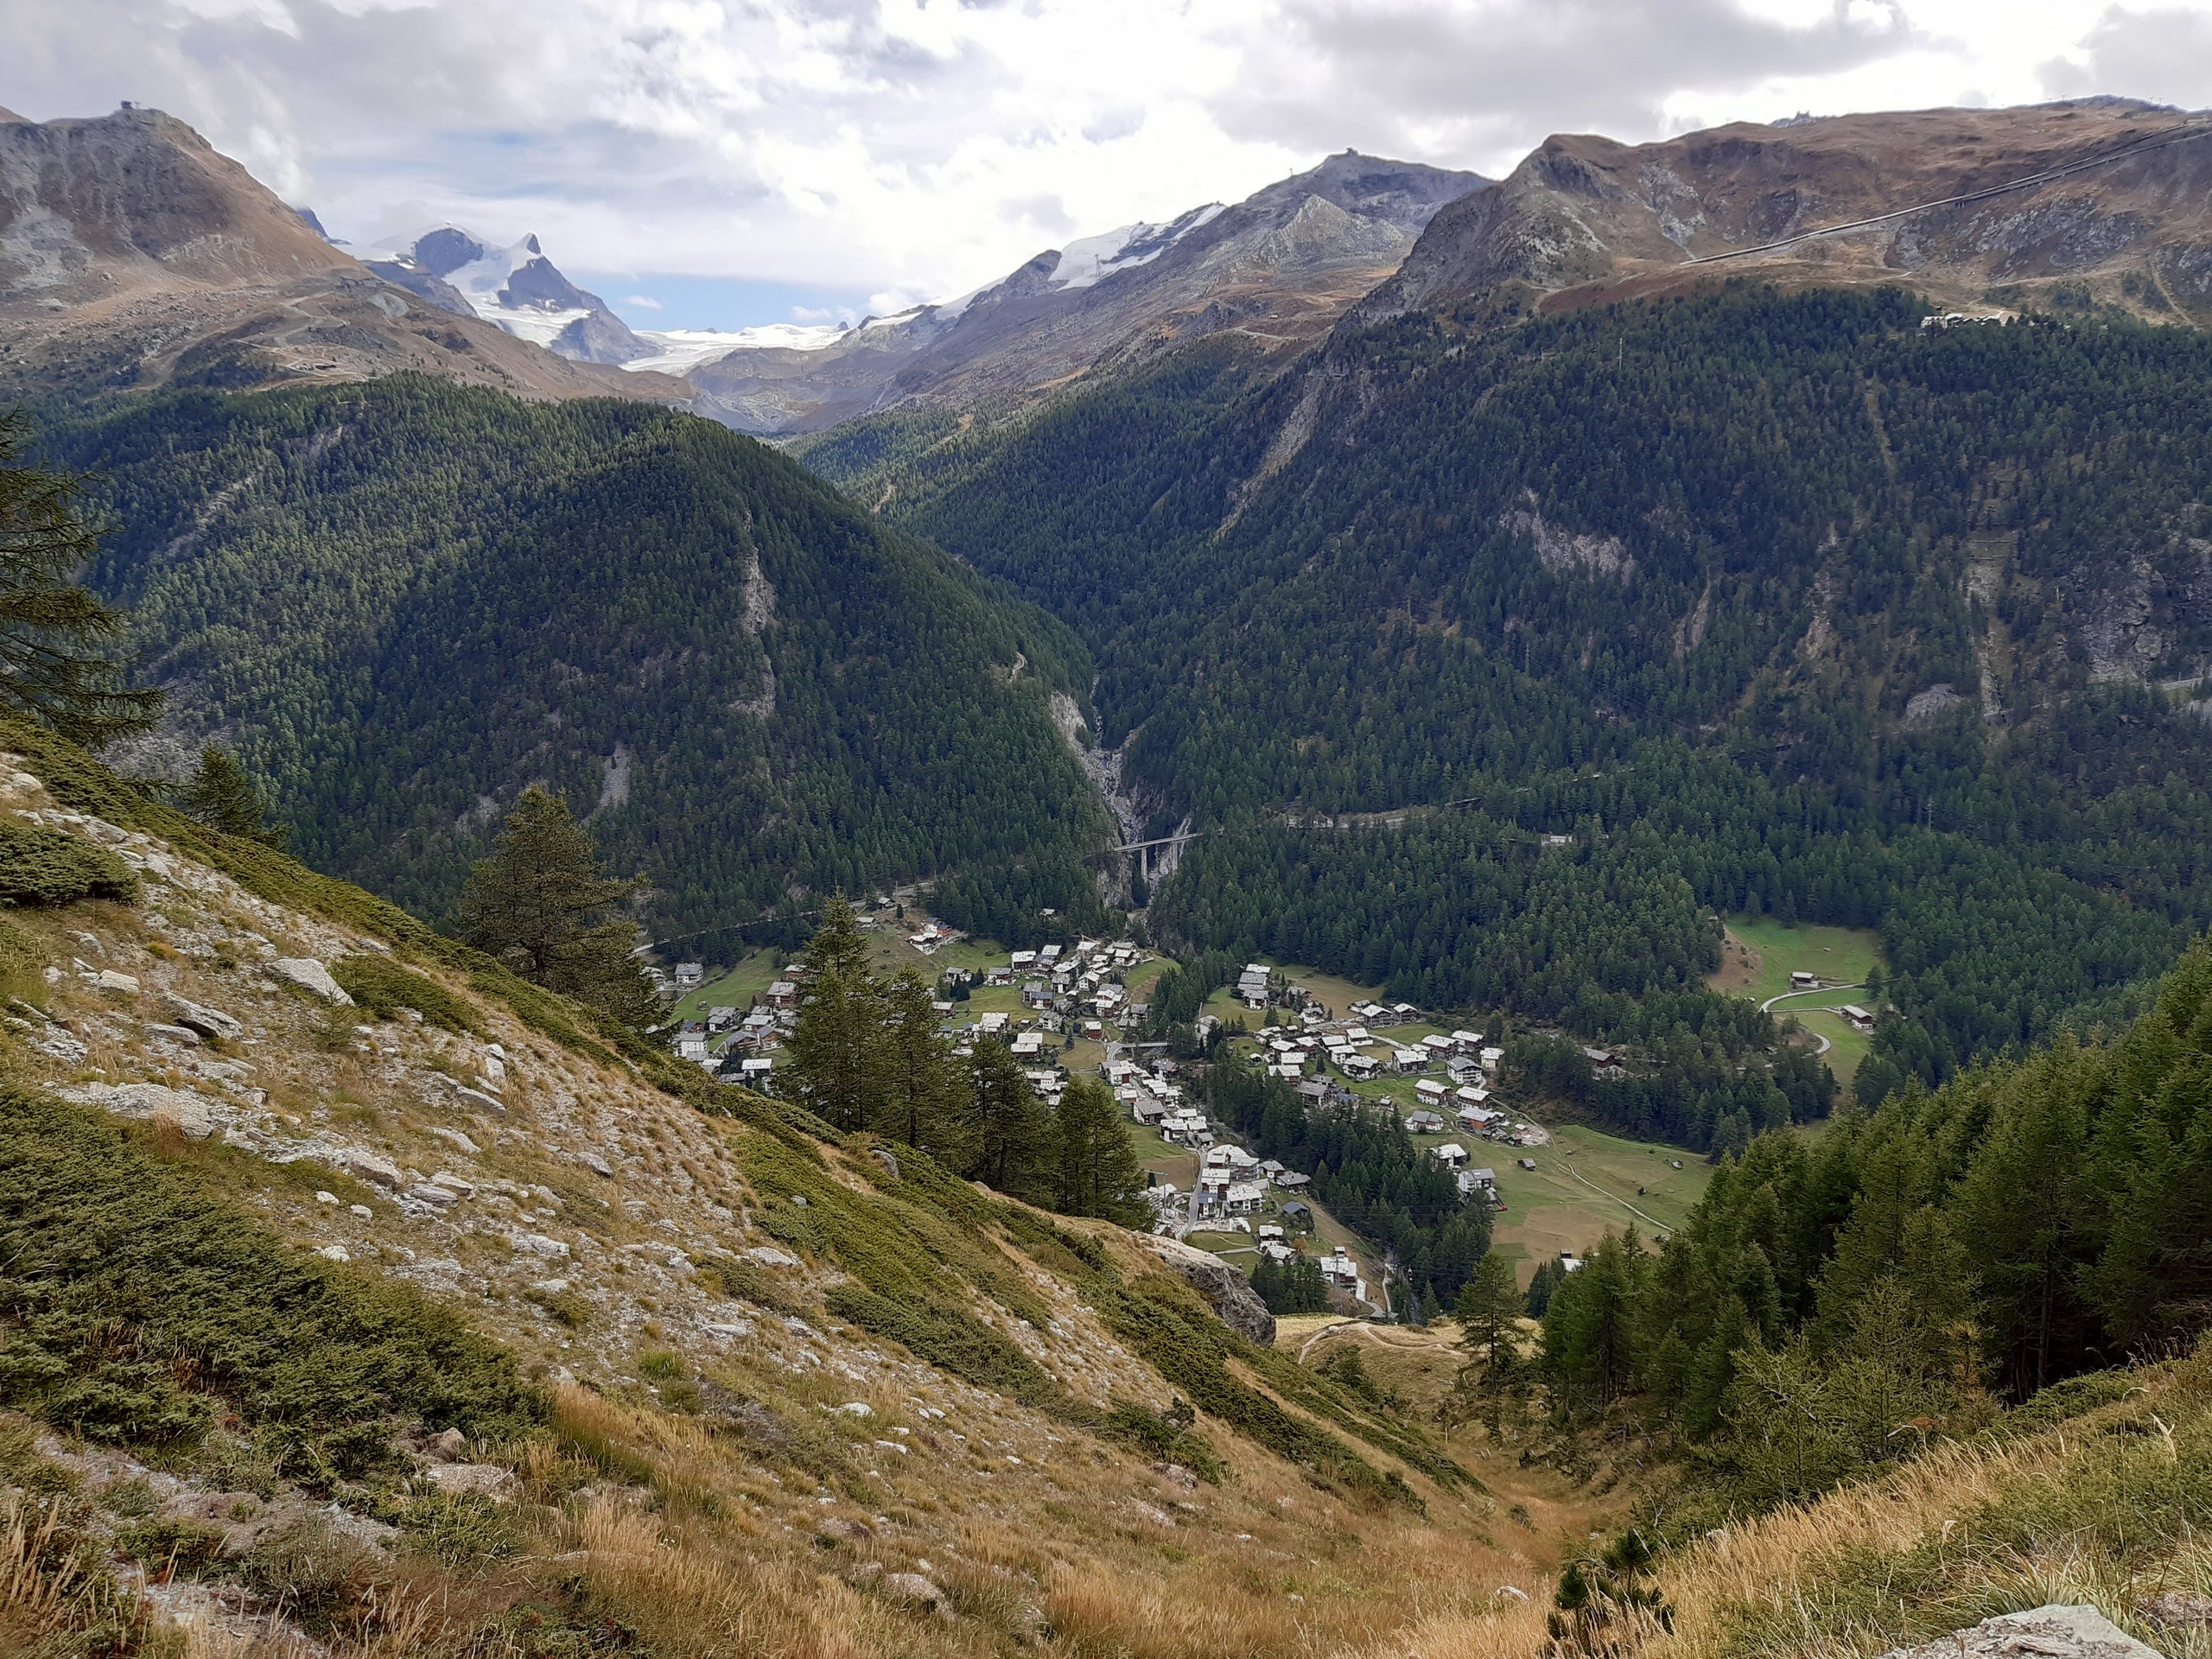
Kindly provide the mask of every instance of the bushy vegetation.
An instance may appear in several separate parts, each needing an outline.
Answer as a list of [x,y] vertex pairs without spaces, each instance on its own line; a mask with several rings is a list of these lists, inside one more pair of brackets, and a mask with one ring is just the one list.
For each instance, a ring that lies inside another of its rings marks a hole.
[[514,1436],[543,1419],[544,1400],[522,1380],[512,1357],[410,1287],[355,1273],[288,1246],[91,1111],[42,1095],[0,1090],[0,1402],[91,1439],[147,1448],[192,1444],[224,1413],[247,1423],[280,1472],[314,1487],[360,1478],[392,1465],[394,1433],[420,1426],[492,1437]]
[[1544,1318],[1544,1360],[1554,1386],[1569,1409],[1594,1409],[1633,1395],[1674,1421],[1750,1494],[1768,1502],[1801,1495],[1991,1420],[1998,1405],[2127,1356],[2152,1357],[2188,1348],[2203,1332],[2212,1295],[2204,1265],[2212,1249],[2212,1107],[2202,1084],[2212,1058],[2212,947],[2200,943],[2165,981],[2152,1007],[2120,1039],[2099,1046],[2063,1037],[2018,1061],[1984,1063],[1932,1094],[1912,1087],[1872,1114],[1847,1114],[1815,1142],[1770,1134],[1722,1166],[1691,1217],[1653,1257],[1634,1238],[1611,1239],[1553,1287]]
[[806,950],[807,982],[785,1073],[793,1096],[817,1117],[840,1131],[868,1130],[928,1153],[936,1163],[1004,1192],[1071,1213],[1134,1224],[1147,1216],[1141,1196],[1147,1181],[1112,1093],[1096,1077],[1076,1078],[1048,1110],[1003,1042],[977,1034],[964,1056],[941,1031],[931,990],[911,970],[886,981],[869,967],[868,948],[849,904],[838,898],[825,906],[824,921]]
[[139,891],[137,875],[113,854],[67,832],[0,818],[0,901],[22,906],[60,906],[89,898],[131,902]]
[[470,1004],[432,979],[381,956],[356,951],[339,958],[330,966],[334,978],[360,1007],[378,1019],[391,1020],[409,1008],[421,1014],[427,1022],[458,1034],[480,1035],[480,1026]]

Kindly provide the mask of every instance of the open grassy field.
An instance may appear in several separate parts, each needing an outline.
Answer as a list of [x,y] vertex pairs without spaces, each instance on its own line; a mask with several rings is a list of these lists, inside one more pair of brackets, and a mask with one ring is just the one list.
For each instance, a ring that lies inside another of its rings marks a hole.
[[[1872,931],[1807,925],[1786,927],[1769,918],[1736,917],[1726,922],[1722,968],[1707,981],[1713,988],[1763,1001],[1789,991],[1792,971],[1808,971],[1831,982],[1858,985],[1880,960],[1878,940]],[[1820,1003],[1849,1001],[1872,1009],[1877,1001],[1863,992],[1839,992],[1834,999],[1812,996],[1778,1005],[1774,1013],[1794,1015],[1807,1030],[1830,1041],[1827,1062],[1840,1084],[1847,1087],[1870,1047],[1870,1039],[1850,1027],[1840,1015],[1822,1010]]]
[[1769,918],[1733,917],[1726,921],[1722,968],[1707,981],[1713,988],[1762,1001],[1789,991],[1792,971],[1809,971],[1833,983],[1858,984],[1880,959],[1878,940],[1872,931],[1810,925],[1786,927]]
[[725,974],[684,995],[674,1007],[678,1018],[702,1020],[712,1007],[729,1007],[742,1010],[774,980],[782,957],[773,950],[764,949],[747,957]]
[[[1633,1223],[1646,1237],[1679,1227],[1705,1189],[1713,1171],[1698,1155],[1677,1148],[1632,1141],[1580,1126],[1556,1126],[1550,1146],[1531,1148],[1497,1146],[1450,1135],[1415,1137],[1421,1144],[1433,1144],[1456,1138],[1469,1145],[1473,1162],[1495,1167],[1505,1210],[1495,1218],[1493,1237],[1496,1252],[1514,1264],[1519,1283],[1527,1285],[1539,1262],[1565,1249],[1584,1254],[1604,1235]],[[1518,1166],[1522,1156],[1537,1164],[1533,1173]]]

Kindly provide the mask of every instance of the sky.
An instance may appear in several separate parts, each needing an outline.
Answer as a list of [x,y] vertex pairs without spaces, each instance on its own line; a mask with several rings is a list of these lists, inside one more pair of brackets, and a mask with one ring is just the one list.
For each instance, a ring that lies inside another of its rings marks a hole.
[[639,327],[696,327],[836,320],[965,292],[1075,237],[1242,196],[1344,149],[1503,175],[1550,132],[1593,130],[1637,142],[1734,120],[2115,93],[2196,107],[2212,105],[2212,1],[2128,6],[2069,0],[0,0],[0,105],[35,119],[105,113],[126,99],[176,114],[357,248],[449,220],[501,243],[536,232],[553,260]]

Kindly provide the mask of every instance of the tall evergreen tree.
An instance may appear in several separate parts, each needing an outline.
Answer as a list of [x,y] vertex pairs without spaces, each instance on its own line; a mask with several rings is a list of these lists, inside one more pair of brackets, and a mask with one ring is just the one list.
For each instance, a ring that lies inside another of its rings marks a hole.
[[1516,1286],[1512,1267],[1496,1254],[1486,1254],[1459,1289],[1454,1310],[1465,1346],[1493,1356],[1523,1311],[1523,1299]]
[[1110,1090],[1096,1078],[1081,1077],[1071,1083],[1062,1096],[1055,1121],[1057,1207],[1067,1214],[1109,1218],[1128,1227],[1140,1225],[1147,1217],[1147,1207],[1141,1198],[1147,1183]]
[[961,1077],[950,1046],[939,1033],[932,991],[910,968],[899,973],[884,990],[879,1130],[927,1152],[951,1169],[966,1165],[975,1139]]
[[1571,1406],[1605,1406],[1630,1385],[1637,1375],[1638,1324],[1650,1262],[1632,1225],[1624,1235],[1607,1235],[1576,1272],[1565,1274],[1553,1292],[1543,1324],[1542,1349],[1544,1369]]
[[25,460],[29,426],[20,413],[0,414],[0,699],[89,749],[152,725],[161,714],[162,693],[126,684],[127,663],[115,650],[127,632],[128,618],[78,584],[77,576],[99,551],[99,531],[85,512],[77,479]]
[[650,982],[632,951],[638,930],[615,912],[645,887],[645,878],[613,879],[604,874],[590,833],[575,821],[564,798],[532,786],[512,810],[489,856],[474,865],[454,914],[455,930],[465,941],[499,958],[521,977],[595,1006],[632,1026],[649,1023],[655,1007]]
[[1053,1124],[1020,1064],[1003,1043],[990,1036],[976,1039],[967,1068],[967,1110],[972,1137],[972,1154],[966,1174],[1001,1192],[1034,1202],[1049,1202],[1053,1195],[1050,1174],[1053,1147]]
[[821,924],[804,956],[811,971],[791,1043],[789,1071],[796,1099],[839,1129],[849,1131],[884,1124],[890,1114],[882,1038],[886,1017],[884,988],[869,967],[868,946],[849,903],[839,895],[825,904]]
[[217,830],[282,850],[289,839],[289,825],[269,823],[266,805],[232,752],[212,742],[203,745],[194,774],[177,796],[177,804],[188,814]]

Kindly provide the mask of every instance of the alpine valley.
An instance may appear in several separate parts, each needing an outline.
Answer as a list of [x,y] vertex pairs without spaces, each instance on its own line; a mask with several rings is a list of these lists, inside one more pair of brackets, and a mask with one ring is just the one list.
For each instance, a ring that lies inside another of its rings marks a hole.
[[531,234],[439,226],[356,250],[157,111],[1,127],[0,499],[0,1652],[238,1659],[1058,1656],[1065,1659],[2212,1659],[2212,116],[2094,99],[1730,125],[1644,145],[1554,136],[1500,180],[1343,151],[1245,199],[1074,239],[966,296],[837,328],[634,329]]

